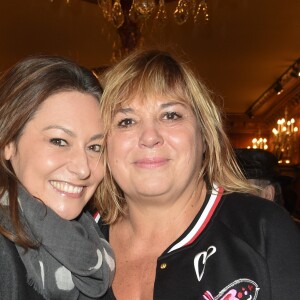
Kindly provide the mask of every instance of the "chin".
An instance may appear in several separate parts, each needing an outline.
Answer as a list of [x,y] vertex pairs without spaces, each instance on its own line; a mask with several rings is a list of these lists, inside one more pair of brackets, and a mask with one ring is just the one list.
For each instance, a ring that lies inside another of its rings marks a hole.
[[58,216],[65,220],[69,220],[69,221],[74,219],[77,218],[82,211],[82,209],[78,210],[70,212],[69,210],[69,212],[63,211],[55,211]]

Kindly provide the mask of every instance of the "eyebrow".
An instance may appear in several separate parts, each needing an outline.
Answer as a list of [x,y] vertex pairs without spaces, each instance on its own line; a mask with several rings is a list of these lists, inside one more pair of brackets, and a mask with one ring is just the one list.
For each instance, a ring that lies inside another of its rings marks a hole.
[[[53,129],[58,129],[63,131],[68,135],[72,137],[76,137],[76,134],[72,131],[64,127],[57,125],[50,125],[46,127],[42,130],[45,131]],[[90,139],[90,141],[93,141],[98,139],[102,139],[104,136],[104,135],[100,133],[98,134],[93,135]]]
[[[185,107],[187,106],[185,104],[178,101],[172,101],[170,102],[164,103],[160,105],[160,109],[161,107],[162,109],[177,105],[179,105]],[[134,112],[134,109],[133,109],[129,107],[125,108],[120,108],[116,110],[116,114],[119,113],[123,113],[125,114]]]
[[173,102],[169,102],[161,104],[161,108],[166,108],[172,106],[178,105],[186,107],[184,106],[187,106],[183,103],[178,101],[171,101]]
[[117,109],[115,113],[117,114],[118,113],[122,113],[126,114],[135,111],[131,108],[120,108],[118,109]]

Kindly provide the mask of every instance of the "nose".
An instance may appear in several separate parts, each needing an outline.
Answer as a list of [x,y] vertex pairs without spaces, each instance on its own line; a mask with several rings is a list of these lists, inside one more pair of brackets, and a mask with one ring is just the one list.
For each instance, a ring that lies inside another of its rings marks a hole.
[[154,148],[163,145],[164,140],[162,134],[159,129],[159,128],[156,124],[150,123],[152,124],[144,124],[146,125],[142,126],[139,140],[139,146],[141,147]]
[[69,159],[68,168],[69,171],[74,174],[80,179],[84,179],[88,178],[91,174],[91,169],[89,164],[89,160],[87,154],[85,150],[74,149],[70,155]]

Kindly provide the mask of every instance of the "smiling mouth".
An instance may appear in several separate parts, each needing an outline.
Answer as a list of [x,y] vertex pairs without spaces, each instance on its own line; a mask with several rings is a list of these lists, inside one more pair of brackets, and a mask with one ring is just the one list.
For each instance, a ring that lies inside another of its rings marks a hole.
[[145,158],[147,159],[142,159],[135,162],[135,166],[136,165],[141,168],[147,168],[151,169],[155,168],[160,167],[166,164],[168,161],[167,159],[159,158]]
[[81,185],[81,187],[72,185],[68,183],[64,182],[52,181],[50,181],[50,184],[56,189],[62,192],[73,194],[80,194],[82,192],[83,188]]

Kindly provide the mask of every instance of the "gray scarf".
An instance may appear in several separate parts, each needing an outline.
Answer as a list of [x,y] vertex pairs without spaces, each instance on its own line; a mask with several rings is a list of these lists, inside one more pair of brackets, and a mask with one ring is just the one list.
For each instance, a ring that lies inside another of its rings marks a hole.
[[61,218],[53,211],[41,202],[30,195],[21,187],[19,190],[19,203],[21,208],[20,212],[26,231],[31,239],[41,244],[37,249],[28,249],[26,252],[22,247],[16,246],[27,271],[28,281],[46,299],[64,300],[71,299],[96,299],[103,295],[112,283],[115,267],[114,256],[110,246],[104,239],[95,221],[89,213],[83,212],[76,220],[68,221]]

